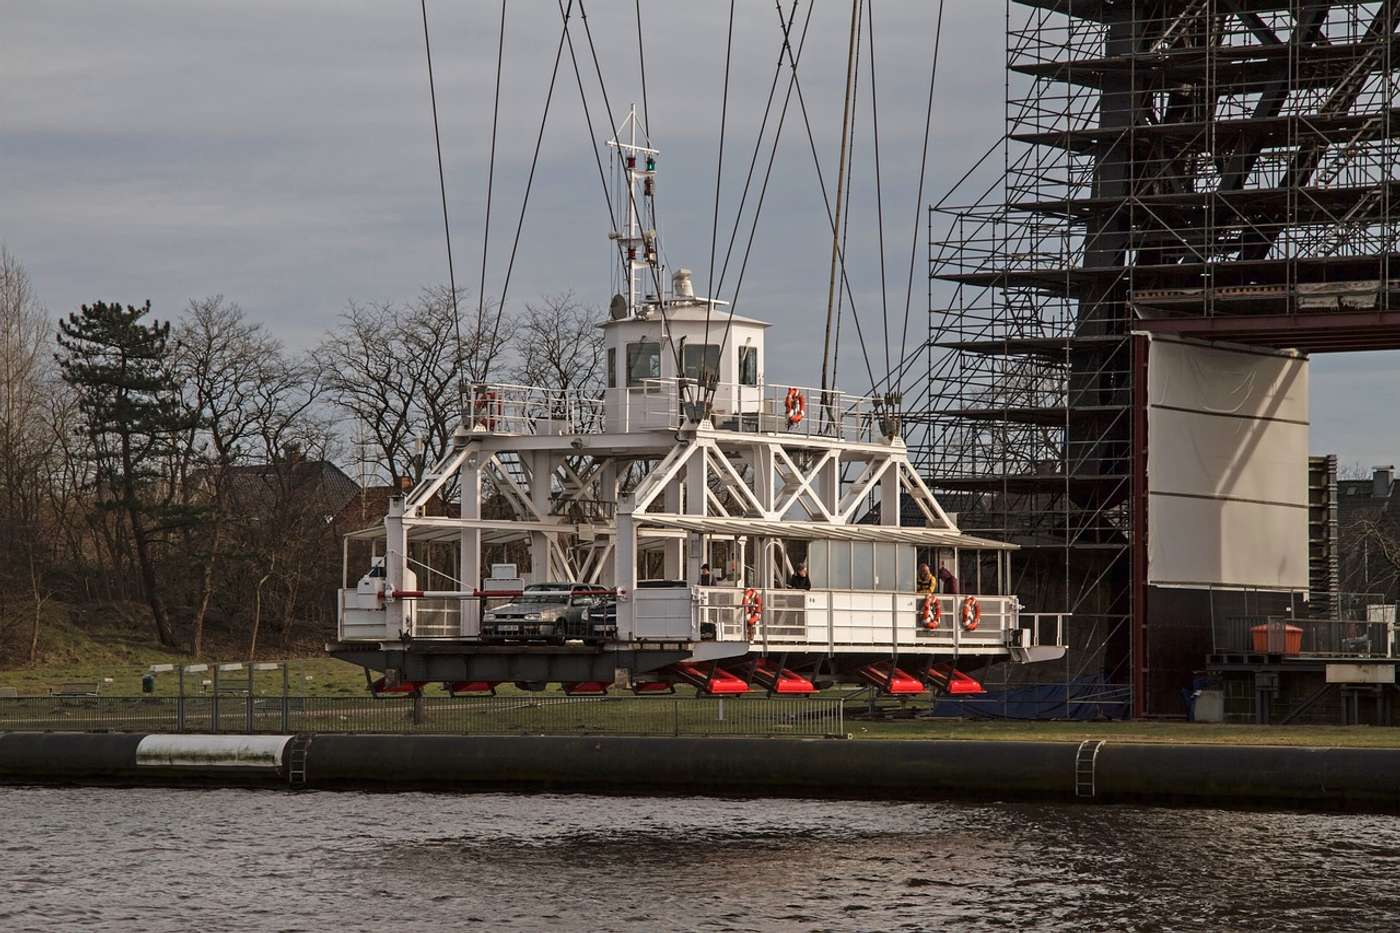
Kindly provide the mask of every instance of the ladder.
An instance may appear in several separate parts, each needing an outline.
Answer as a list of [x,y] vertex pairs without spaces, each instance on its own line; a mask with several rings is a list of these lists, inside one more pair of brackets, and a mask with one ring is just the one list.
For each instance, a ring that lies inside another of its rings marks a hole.
[[312,736],[304,733],[294,734],[287,746],[288,758],[288,784],[293,789],[302,789],[306,787],[306,782],[308,751]]
[[1168,48],[1190,28],[1208,10],[1209,0],[1193,0],[1166,28],[1152,45],[1151,51],[1156,52]]
[[1328,187],[1343,171],[1351,158],[1358,150],[1364,138],[1379,126],[1381,117],[1372,117],[1359,127],[1355,133],[1333,157],[1324,170],[1313,177],[1313,187]]
[[1105,745],[1105,740],[1085,740],[1080,743],[1076,752],[1074,779],[1075,797],[1093,799],[1096,795],[1096,763],[1100,750]]

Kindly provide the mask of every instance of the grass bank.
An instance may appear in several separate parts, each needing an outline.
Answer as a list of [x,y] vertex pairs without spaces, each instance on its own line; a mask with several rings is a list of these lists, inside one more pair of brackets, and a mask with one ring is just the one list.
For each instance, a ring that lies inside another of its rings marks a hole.
[[1361,747],[1400,747],[1400,728],[1382,728],[1367,726],[1267,726],[1173,722],[1076,722],[1064,721],[1028,722],[955,719],[913,719],[886,721],[847,720],[847,732],[855,739],[962,740],[1079,742],[1094,739],[1138,743]]

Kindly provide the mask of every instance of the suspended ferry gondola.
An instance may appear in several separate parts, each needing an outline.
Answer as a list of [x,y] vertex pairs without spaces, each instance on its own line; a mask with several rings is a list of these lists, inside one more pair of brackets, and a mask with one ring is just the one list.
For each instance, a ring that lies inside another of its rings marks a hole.
[[[1031,662],[1063,656],[1063,617],[1027,613],[1009,587],[1014,546],[962,532],[912,467],[889,400],[767,382],[765,358],[771,327],[695,295],[687,270],[676,271],[665,294],[642,294],[641,275],[658,279],[654,233],[641,229],[638,207],[652,192],[658,152],[637,142],[634,112],[630,142],[615,140],[627,193],[626,226],[615,233],[628,294],[616,296],[605,324],[606,388],[595,394],[498,383],[470,386],[450,449],[415,487],[391,501],[383,524],[347,536],[346,547],[368,540],[376,556],[369,574],[340,590],[338,640],[327,648],[332,655],[382,673],[384,685],[558,683],[575,692],[625,684],[642,693],[687,683],[706,693],[733,694],[755,689],[798,695],[832,683],[866,684],[895,695],[972,692],[977,686],[966,673],[994,661]],[[518,597],[525,582],[567,581],[554,594],[572,614],[554,621],[525,611],[514,616],[536,624],[504,632],[496,609]],[[515,583],[486,577],[483,562],[489,547],[511,544],[528,553],[528,568]],[[454,480],[460,495],[459,515],[430,514],[430,505]],[[453,550],[455,574],[428,568],[424,551],[435,544]],[[481,506],[488,491],[510,516],[486,517]],[[420,572],[451,580],[447,588],[419,588]],[[942,593],[918,573],[921,562],[939,570]]]

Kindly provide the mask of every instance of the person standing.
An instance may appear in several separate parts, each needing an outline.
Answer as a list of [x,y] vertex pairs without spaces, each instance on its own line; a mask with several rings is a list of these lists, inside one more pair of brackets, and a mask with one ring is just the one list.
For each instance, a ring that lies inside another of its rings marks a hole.
[[801,563],[791,576],[788,583],[790,589],[799,590],[811,590],[811,583],[806,563]]
[[710,567],[708,563],[701,564],[699,586],[710,586],[714,585],[713,578]]
[[947,566],[941,565],[938,572],[938,587],[941,592],[954,595],[959,594],[959,585],[958,578],[951,572]]
[[919,564],[916,587],[916,592],[923,593],[933,593],[937,591],[937,585],[936,580],[931,571],[929,566],[926,562]]

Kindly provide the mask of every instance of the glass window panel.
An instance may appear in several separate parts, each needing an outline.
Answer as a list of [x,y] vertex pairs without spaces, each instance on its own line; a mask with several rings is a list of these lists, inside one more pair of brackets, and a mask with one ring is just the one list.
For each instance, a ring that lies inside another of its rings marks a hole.
[[835,541],[829,543],[830,562],[829,569],[830,589],[851,589],[851,542]]
[[917,565],[917,551],[912,545],[897,545],[898,551],[897,566],[898,578],[897,589],[901,592],[913,592],[915,588]]
[[661,355],[659,342],[644,342],[629,344],[627,348],[627,385],[632,386],[641,385],[645,380],[661,378]]
[[616,377],[616,348],[608,348],[606,360],[607,364],[607,384],[609,388],[613,388],[617,386]]
[[856,542],[851,544],[852,558],[852,589],[870,591],[875,589],[875,563],[874,544],[867,542]]
[[738,378],[739,384],[747,386],[754,386],[758,384],[758,355],[757,348],[749,346],[741,346],[739,350],[738,362],[739,374]]
[[828,559],[827,542],[823,541],[812,541],[809,545],[807,562],[808,566],[809,577],[814,588],[828,588],[828,578],[827,563]]
[[686,378],[699,380],[704,376],[711,378],[718,378],[720,347],[716,344],[688,344],[683,347],[682,353],[683,373]]
[[875,589],[886,592],[896,590],[896,583],[897,545],[890,543],[876,543],[875,548],[876,552]]

